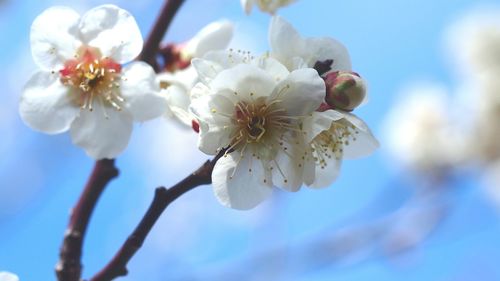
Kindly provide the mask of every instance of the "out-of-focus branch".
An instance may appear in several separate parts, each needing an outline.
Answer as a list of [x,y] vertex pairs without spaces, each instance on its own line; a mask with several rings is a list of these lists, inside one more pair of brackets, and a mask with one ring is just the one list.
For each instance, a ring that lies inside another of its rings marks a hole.
[[79,281],[81,276],[82,267],[81,263],[82,247],[85,234],[91,215],[100,196],[109,182],[114,178],[118,176],[118,171],[114,164],[114,160],[104,159],[96,162],[91,175],[76,205],[72,210],[70,219],[60,251],[60,259],[56,267],[56,273],[59,281]]
[[120,276],[125,276],[128,272],[126,267],[128,263],[140,248],[152,228],[168,205],[185,193],[198,186],[211,183],[211,176],[215,163],[224,153],[222,150],[214,159],[207,161],[193,173],[175,185],[168,189],[164,187],[160,187],[156,189],[153,201],[146,213],[138,225],[109,263],[89,281],[108,281]]
[[158,66],[156,58],[159,49],[159,45],[176,13],[185,0],[167,0],[164,5],[145,43],[142,51],[137,60],[141,60],[149,64],[158,72]]

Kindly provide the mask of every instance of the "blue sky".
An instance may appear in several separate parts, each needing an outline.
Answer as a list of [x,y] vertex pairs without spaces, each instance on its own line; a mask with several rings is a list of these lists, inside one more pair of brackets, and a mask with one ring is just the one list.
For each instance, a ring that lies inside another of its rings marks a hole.
[[[497,209],[488,201],[475,174],[466,174],[451,183],[454,187],[445,199],[446,218],[422,244],[413,251],[391,258],[369,251],[344,262],[332,262],[319,266],[308,266],[313,261],[301,259],[305,242],[324,237],[332,237],[347,226],[366,224],[394,210],[411,195],[413,182],[398,170],[382,141],[380,150],[368,158],[344,162],[340,178],[333,186],[319,191],[304,189],[297,193],[276,192],[272,199],[253,210],[244,212],[228,209],[218,204],[209,186],[197,188],[176,201],[165,213],[144,246],[130,264],[130,274],[124,280],[185,280],[189,277],[214,276],[237,269],[253,280],[269,280],[269,276],[259,275],[256,271],[273,272],[248,258],[286,244],[288,269],[275,270],[272,280],[500,280],[500,270],[494,262],[500,260],[500,224]],[[32,20],[43,10],[54,5],[68,5],[81,12],[93,6],[111,2],[119,5],[134,14],[145,37],[148,32],[161,1],[67,1],[23,1],[5,0],[0,7],[0,31],[4,38],[0,43],[0,75],[4,80],[0,106],[0,203],[0,269],[15,272],[24,280],[54,280],[53,270],[71,206],[75,202],[93,164],[82,150],[73,146],[67,134],[49,136],[32,131],[18,118],[17,105],[23,84],[35,70],[29,47],[29,30]],[[499,1],[461,0],[447,1],[415,0],[345,1],[299,0],[296,4],[278,12],[306,36],[331,36],[343,42],[349,49],[355,70],[365,77],[369,84],[370,103],[356,111],[381,139],[383,119],[405,85],[421,81],[437,82],[453,90],[460,80],[447,57],[448,50],[444,46],[444,35],[447,27],[469,11],[478,7],[500,5]],[[173,184],[208,158],[196,149],[196,136],[161,119],[136,126],[129,148],[116,160],[122,175],[106,189],[92,220],[84,249],[84,276],[88,277],[108,261],[144,212],[156,186]],[[238,28],[233,46],[258,53],[267,50],[267,28],[270,17],[256,10],[249,16],[245,16],[237,0],[186,0],[186,4],[175,19],[165,41],[180,42],[189,38],[200,28],[211,21],[221,18],[233,20]]]

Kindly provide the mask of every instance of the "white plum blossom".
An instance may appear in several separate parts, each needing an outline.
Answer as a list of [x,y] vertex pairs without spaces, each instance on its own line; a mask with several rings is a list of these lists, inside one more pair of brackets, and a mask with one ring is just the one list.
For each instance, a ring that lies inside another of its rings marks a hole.
[[19,279],[16,275],[9,272],[2,271],[1,273],[0,271],[0,281],[19,281]]
[[347,48],[343,44],[336,40],[328,37],[312,38],[303,38],[291,24],[279,16],[274,16],[271,21],[269,29],[269,40],[271,48],[271,56],[277,59],[291,71],[295,69],[306,67],[325,67],[324,73],[335,71],[351,71],[351,62]]
[[166,113],[166,117],[174,117],[183,124],[191,127],[193,119],[188,110],[190,103],[190,91],[198,81],[198,76],[196,71],[190,63],[191,59],[203,57],[207,52],[217,50],[225,49],[231,40],[233,33],[233,24],[226,20],[220,20],[209,24],[202,29],[192,38],[186,43],[179,46],[174,52],[178,52],[178,67],[162,73],[158,74],[157,79],[162,89],[161,94],[165,96],[168,105],[168,109]]
[[257,5],[261,11],[273,14],[280,8],[288,5],[296,1],[297,0],[241,0],[241,4],[244,10],[247,14],[250,14],[254,5]]
[[201,81],[192,90],[192,103],[190,108],[200,123],[199,147],[203,152],[213,155],[218,153],[223,149],[227,149],[223,157],[218,160],[213,170],[212,181],[216,197],[223,205],[237,209],[249,209],[254,207],[270,195],[273,185],[292,191],[298,190],[304,182],[310,185],[314,180],[314,162],[309,146],[306,142],[306,131],[303,127],[306,119],[319,107],[325,96],[325,84],[314,69],[306,68],[289,72],[286,67],[274,59],[266,56],[254,59],[246,53],[230,52],[224,55],[220,52],[207,55],[218,61],[194,60],[193,64],[199,73]]
[[128,12],[113,5],[103,5],[90,10],[81,17],[72,9],[65,7],[53,7],[46,10],[35,19],[31,28],[31,44],[33,59],[41,69],[26,84],[20,103],[20,115],[24,122],[33,129],[50,134],[62,133],[69,130],[73,141],[76,145],[83,147],[87,154],[95,159],[114,158],[127,146],[132,131],[133,121],[141,122],[160,116],[165,112],[166,100],[160,96],[153,69],[148,64],[141,62],[133,62],[123,66],[121,65],[131,61],[141,52],[143,41],[135,19]]
[[367,156],[379,147],[379,144],[371,132],[368,126],[359,118],[351,113],[339,110],[328,109],[322,112],[314,112],[310,120],[311,124],[304,126],[308,129],[308,136],[307,140],[310,144],[315,161],[315,181],[309,186],[319,188],[329,186],[335,181],[339,174],[341,164],[343,159],[354,159]]

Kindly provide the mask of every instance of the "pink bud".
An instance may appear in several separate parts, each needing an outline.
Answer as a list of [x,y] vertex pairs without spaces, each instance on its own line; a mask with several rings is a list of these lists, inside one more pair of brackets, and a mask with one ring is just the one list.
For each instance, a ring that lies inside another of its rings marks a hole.
[[362,103],[366,95],[366,88],[363,80],[356,72],[340,71],[332,72],[326,75],[325,79],[326,89],[326,95],[325,99],[326,103],[334,108],[348,111],[352,111]]

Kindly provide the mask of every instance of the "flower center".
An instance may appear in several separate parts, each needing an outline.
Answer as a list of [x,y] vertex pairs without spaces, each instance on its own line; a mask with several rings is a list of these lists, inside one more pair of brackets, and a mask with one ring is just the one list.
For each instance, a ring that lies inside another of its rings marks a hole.
[[77,90],[78,94],[75,100],[79,105],[83,109],[93,110],[93,103],[96,98],[105,106],[111,106],[117,110],[121,110],[121,105],[124,101],[119,92],[121,65],[110,58],[102,57],[99,49],[88,46],[83,46],[78,49],[75,59],[65,61],[64,68],[59,71],[61,76],[61,82],[65,85],[72,87]]
[[344,146],[349,145],[351,141],[356,141],[356,136],[359,132],[356,127],[343,119],[341,120],[332,122],[332,123],[329,129],[322,132],[313,139],[312,143],[313,151],[317,165],[318,165],[323,169],[327,166],[328,160],[334,157],[338,160],[342,158]]
[[275,123],[280,111],[272,112],[272,106],[266,105],[265,100],[261,98],[252,103],[242,102],[237,103],[235,107],[234,120],[238,132],[236,136],[233,140],[237,143],[244,141],[246,143],[258,143],[266,140],[269,134],[270,128]]

